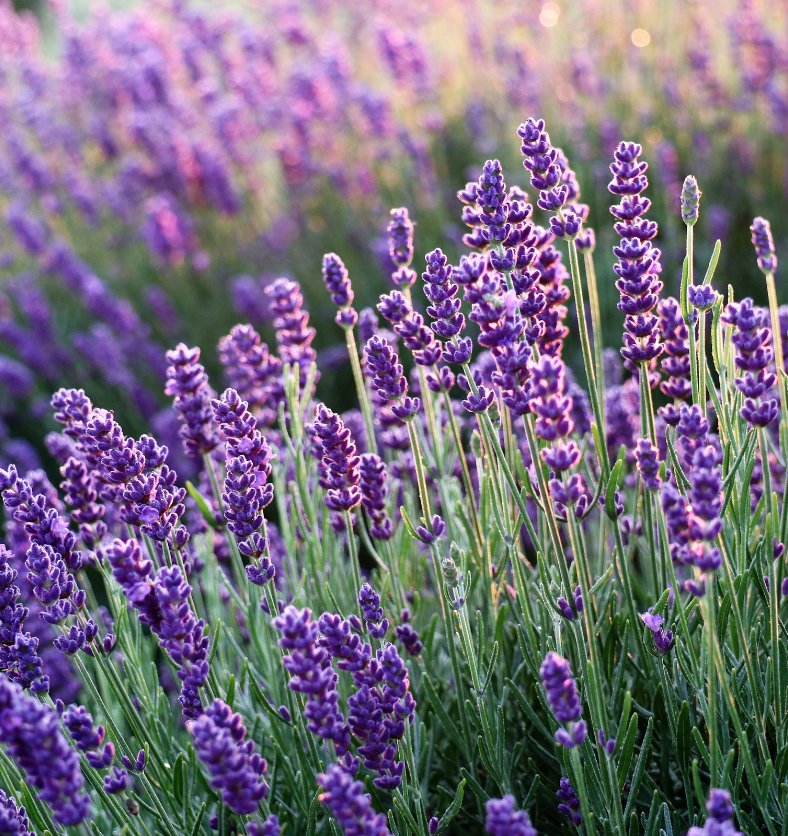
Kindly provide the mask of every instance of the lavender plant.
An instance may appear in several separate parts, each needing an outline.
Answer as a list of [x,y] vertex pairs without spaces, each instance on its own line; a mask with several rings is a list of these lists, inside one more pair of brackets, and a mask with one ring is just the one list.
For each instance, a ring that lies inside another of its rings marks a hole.
[[[405,208],[393,209],[389,233],[398,289],[380,298],[385,331],[373,310],[354,311],[353,276],[336,253],[324,256],[322,273],[353,370],[358,410],[339,414],[318,398],[313,329],[298,284],[285,278],[270,284],[276,342],[270,350],[252,325],[237,325],[218,345],[228,389],[211,385],[198,348],[180,344],[167,355],[166,385],[191,479],[172,469],[170,451],[152,435],[134,436],[79,389],[60,389],[51,399],[59,432],[48,442],[62,469],[62,497],[41,472],[0,469],[7,537],[0,554],[0,821],[8,833],[265,834],[432,836],[439,833],[524,834],[746,833],[779,835],[788,827],[787,668],[785,645],[788,419],[783,348],[788,310],[776,307],[776,250],[764,219],[753,221],[754,259],[764,274],[769,310],[714,289],[720,241],[701,283],[695,281],[694,229],[704,209],[696,180],[687,178],[680,208],[687,244],[680,293],[664,299],[657,223],[647,220],[649,183],[638,143],[619,143],[611,166],[617,286],[626,320],[619,361],[604,350],[589,207],[579,203],[579,180],[539,119],[529,119],[516,131],[537,209],[521,188],[507,185],[500,160],[489,160],[459,195],[469,251],[454,265],[440,248],[428,253],[420,282],[412,265],[415,229]],[[584,374],[574,377],[562,356],[572,327],[577,327]]]

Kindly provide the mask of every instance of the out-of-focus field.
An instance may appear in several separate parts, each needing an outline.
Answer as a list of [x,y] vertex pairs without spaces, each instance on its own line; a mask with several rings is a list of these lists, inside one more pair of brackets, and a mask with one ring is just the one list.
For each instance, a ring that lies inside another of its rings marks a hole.
[[[609,344],[617,345],[621,326],[611,268],[613,235],[606,184],[612,149],[621,138],[641,142],[650,167],[652,215],[659,221],[666,290],[675,293],[683,254],[683,227],[677,213],[679,187],[687,172],[697,175],[704,193],[696,247],[702,260],[718,237],[724,241],[719,274],[730,276],[737,291],[763,298],[746,231],[754,215],[772,220],[779,254],[786,240],[786,136],[788,132],[788,9],[783,2],[620,2],[588,0],[562,4],[481,0],[202,3],[154,2],[91,4],[82,1],[43,8],[44,38],[31,15],[0,6],[0,101],[4,126],[0,143],[0,411],[5,459],[37,453],[23,442],[41,438],[49,393],[65,382],[85,387],[97,403],[114,407],[132,433],[162,423],[163,351],[180,340],[211,347],[237,321],[250,321],[270,337],[264,283],[281,274],[301,281],[321,352],[321,395],[334,399],[351,373],[331,345],[341,337],[319,276],[322,253],[336,250],[349,266],[360,307],[374,302],[390,274],[384,234],[390,207],[405,204],[416,222],[417,267],[425,252],[440,244],[456,260],[463,230],[456,193],[490,156],[501,158],[508,183],[526,186],[515,128],[527,115],[541,116],[578,175],[598,238],[597,269]],[[206,364],[221,388],[217,357],[206,349]]]

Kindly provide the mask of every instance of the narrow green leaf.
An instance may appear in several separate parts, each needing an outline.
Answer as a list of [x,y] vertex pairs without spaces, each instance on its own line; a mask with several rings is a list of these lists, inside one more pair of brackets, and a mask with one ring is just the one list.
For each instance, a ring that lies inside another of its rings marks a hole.
[[677,729],[676,749],[678,757],[682,770],[686,773],[689,763],[689,756],[692,740],[689,706],[686,700],[682,703],[679,715]]
[[450,822],[458,812],[462,804],[466,782],[464,777],[460,782],[455,793],[454,799],[443,815],[440,819],[438,825],[437,833],[439,833],[448,826]]
[[620,790],[623,790],[626,780],[634,748],[635,740],[637,729],[637,714],[634,714],[631,719],[629,725],[622,747],[617,768],[617,775]]
[[619,459],[613,467],[607,485],[605,500],[605,507],[606,513],[610,520],[615,522],[617,518],[615,511],[615,493],[620,485],[623,466],[623,459]]
[[425,673],[422,680],[425,686],[429,700],[445,731],[463,753],[467,750],[459,730],[447,712],[445,707],[439,697],[429,675]]
[[[626,811],[624,812],[625,820],[634,805],[650,755],[653,726],[653,718],[649,718],[645,735],[641,744],[640,752],[636,764],[627,801]],[[632,815],[636,815],[633,811]]]
[[190,481],[186,481],[186,489],[195,502],[202,515],[209,527],[213,528],[217,528],[217,521],[209,503],[206,499]]
[[195,820],[194,824],[191,831],[191,836],[196,836],[200,832],[202,823],[206,809],[206,804],[207,803],[203,802]]
[[715,244],[711,258],[703,281],[704,286],[710,284],[712,280],[719,260],[721,249],[721,240],[718,239]]
[[177,803],[182,804],[185,797],[185,777],[184,773],[185,763],[185,759],[183,753],[179,753],[175,761],[173,768],[173,793]]

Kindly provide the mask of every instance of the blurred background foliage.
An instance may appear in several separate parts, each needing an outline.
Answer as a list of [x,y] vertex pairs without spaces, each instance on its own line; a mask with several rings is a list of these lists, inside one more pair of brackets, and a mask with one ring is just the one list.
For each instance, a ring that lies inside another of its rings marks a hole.
[[[520,0],[267,0],[217,4],[168,0],[94,5],[58,3],[0,4],[0,413],[0,460],[28,468],[44,453],[34,445],[49,424],[48,395],[60,385],[82,386],[97,404],[112,409],[130,435],[150,428],[173,449],[175,428],[163,405],[164,351],[180,341],[200,345],[215,388],[223,389],[215,345],[236,321],[249,322],[272,338],[264,285],[281,274],[300,281],[317,335],[322,376],[318,396],[337,408],[349,407],[350,372],[319,271],[323,252],[340,253],[350,272],[360,309],[389,287],[385,231],[391,206],[407,205],[416,225],[417,268],[426,252],[440,245],[455,263],[464,250],[457,192],[491,156],[501,159],[508,184],[527,185],[515,129],[529,115],[545,118],[554,143],[563,148],[579,178],[598,240],[596,265],[608,345],[619,346],[622,321],[614,285],[608,163],[621,138],[643,143],[663,256],[665,293],[676,293],[685,246],[677,199],[684,175],[695,173],[704,192],[696,248],[701,270],[717,237],[723,242],[719,281],[765,302],[747,231],[755,214],[771,219],[779,254],[787,252],[788,6],[782,1],[575,0],[563,3]],[[578,347],[569,342],[564,357],[577,367]]]

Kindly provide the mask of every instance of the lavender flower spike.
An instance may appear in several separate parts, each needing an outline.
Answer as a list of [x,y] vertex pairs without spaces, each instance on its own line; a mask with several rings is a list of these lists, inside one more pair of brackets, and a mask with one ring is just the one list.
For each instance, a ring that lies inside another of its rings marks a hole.
[[681,211],[682,219],[687,226],[692,226],[697,222],[699,215],[699,204],[702,193],[699,188],[696,178],[689,174],[684,181],[681,194]]
[[575,722],[582,716],[582,709],[575,681],[568,661],[553,651],[549,651],[540,668],[540,673],[550,706],[557,721],[562,724],[573,723],[569,731],[560,727],[556,733],[556,741],[569,749],[581,744],[586,736],[586,722]]
[[38,798],[50,806],[58,823],[67,826],[79,824],[88,814],[90,797],[81,793],[83,785],[79,756],[62,734],[57,716],[54,711],[23,691],[4,677],[0,677],[0,741],[5,747],[7,753],[26,774],[29,784],[38,791]]
[[413,224],[410,220],[406,207],[390,209],[391,221],[388,226],[390,257],[398,269],[392,275],[392,280],[397,287],[408,288],[413,285],[417,277],[416,271],[409,268],[414,255],[413,238]]
[[406,421],[411,420],[418,411],[420,404],[419,398],[406,397],[408,387],[404,373],[398,357],[386,340],[375,335],[367,343],[364,348],[364,356],[366,366],[373,377],[372,384],[375,388],[380,398],[397,403],[392,408],[392,413],[401,420]]
[[756,252],[759,269],[766,274],[774,272],[777,266],[777,262],[772,234],[769,221],[761,217],[756,217],[751,227],[752,237],[752,242]]
[[335,817],[346,836],[390,836],[385,814],[374,812],[369,794],[363,793],[363,784],[349,775],[346,771],[336,764],[330,764],[326,773],[317,775],[317,781],[322,790],[319,800],[326,805]]
[[29,820],[26,815],[26,811],[24,807],[17,807],[16,798],[8,796],[0,789],[0,833],[3,836],[31,836],[29,828]]
[[335,321],[341,327],[345,330],[353,329],[358,319],[358,315],[352,306],[354,296],[347,270],[339,256],[330,252],[323,257],[322,272],[324,281],[333,301],[339,308]]
[[500,799],[490,798],[485,805],[486,813],[486,831],[493,836],[537,836],[537,831],[532,825],[527,812],[523,811],[516,811],[514,807],[515,801],[513,796],[507,795]]
[[256,812],[259,802],[267,795],[268,787],[262,776],[266,770],[266,761],[254,752],[253,740],[244,741],[246,733],[240,714],[232,712],[231,708],[220,700],[216,699],[201,717],[190,722],[189,726],[194,738],[197,755],[208,767],[211,777],[211,785],[220,791],[224,803],[237,813],[244,815]]

